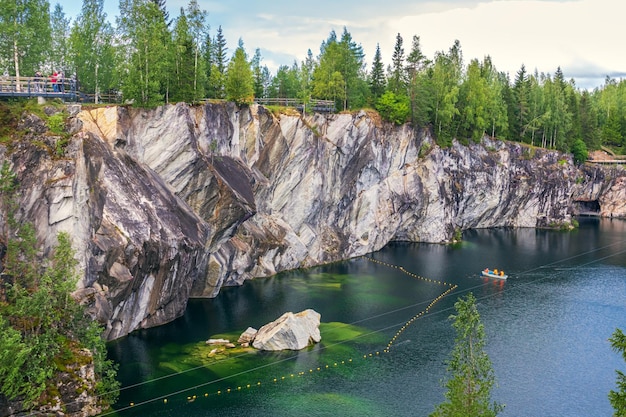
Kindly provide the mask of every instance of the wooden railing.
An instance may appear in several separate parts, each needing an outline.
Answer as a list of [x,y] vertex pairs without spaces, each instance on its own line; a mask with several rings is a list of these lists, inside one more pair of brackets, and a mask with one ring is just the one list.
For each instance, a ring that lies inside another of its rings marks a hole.
[[66,78],[58,79],[54,82],[48,77],[24,77],[0,76],[0,95],[5,96],[13,96],[17,97],[24,96],[39,96],[54,95],[77,94],[77,88],[75,80]]
[[58,78],[55,83],[48,77],[24,77],[0,76],[0,97],[24,97],[29,98],[34,97],[55,98],[59,98],[65,101],[70,101],[116,103],[121,101],[121,95],[116,92],[106,92],[98,94],[97,101],[94,94],[87,94],[80,91],[76,81],[70,78]]
[[294,98],[255,98],[255,103],[263,105],[275,105],[287,107],[293,107],[301,111],[308,111],[332,113],[336,111],[335,102],[331,100],[326,100],[310,99],[306,104],[303,100]]

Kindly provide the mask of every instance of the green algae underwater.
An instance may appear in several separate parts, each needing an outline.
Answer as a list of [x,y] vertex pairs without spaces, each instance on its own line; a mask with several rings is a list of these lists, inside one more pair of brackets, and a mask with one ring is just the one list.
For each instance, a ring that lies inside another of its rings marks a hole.
[[[580,221],[580,229],[572,232],[526,229],[477,230],[464,233],[464,241],[456,245],[439,245],[396,243],[366,257],[249,281],[240,287],[223,289],[215,299],[190,300],[184,316],[166,325],[136,332],[108,345],[110,357],[120,364],[119,377],[123,385],[117,405],[103,415],[129,416],[224,417],[247,415],[274,417],[367,416],[428,416],[443,399],[446,361],[454,342],[454,331],[448,318],[458,297],[472,290],[479,301],[478,307],[487,335],[487,350],[494,365],[497,384],[493,399],[506,405],[501,417],[525,415],[611,415],[608,393],[615,385],[615,370],[623,367],[623,359],[612,351],[607,341],[617,326],[623,328],[626,315],[626,221],[588,219]],[[238,348],[212,354],[205,341],[210,338],[236,339],[248,326],[259,328],[287,311],[298,312],[311,307],[321,314],[321,342],[302,351],[264,352]],[[505,282],[481,278],[480,271],[486,267],[504,269],[510,277]]]
[[[357,383],[371,374],[371,363],[380,359],[390,338],[389,332],[379,330],[389,312],[407,306],[407,292],[393,292],[378,276],[359,272],[362,267],[371,268],[370,261],[361,260],[361,267],[355,261],[333,264],[334,273],[325,271],[326,267],[280,274],[276,277],[245,283],[241,288],[225,288],[217,298],[212,300],[191,300],[185,317],[162,327],[138,332],[110,345],[110,350],[123,357],[135,356],[133,361],[124,360],[120,375],[125,383],[115,411],[107,415],[169,415],[170,411],[182,408],[189,410],[190,415],[236,415],[245,403],[251,409],[259,407],[259,397],[278,415],[324,415],[328,413],[347,415],[381,415],[384,411],[375,401],[354,394],[337,392],[334,387],[347,383]],[[262,325],[277,318],[285,311],[299,311],[311,307],[322,314],[320,329],[321,342],[299,351],[265,352],[239,346],[232,348],[218,347],[204,343],[209,338],[236,341],[248,325],[258,328]],[[207,325],[207,331],[199,340],[197,327],[205,328],[196,317],[213,317]],[[399,280],[412,281],[402,273],[382,266],[386,274]],[[255,304],[258,309],[254,322],[245,324],[237,317],[248,316]],[[232,295],[239,299],[237,292],[245,292],[246,302],[228,302]],[[285,304],[285,288],[277,289],[286,285],[289,296],[287,305],[276,309],[268,306]],[[353,322],[329,321],[338,317],[347,317]],[[425,303],[431,295],[425,294],[422,298]],[[159,337],[158,333],[169,335],[165,338]],[[413,282],[417,287],[424,283]]]

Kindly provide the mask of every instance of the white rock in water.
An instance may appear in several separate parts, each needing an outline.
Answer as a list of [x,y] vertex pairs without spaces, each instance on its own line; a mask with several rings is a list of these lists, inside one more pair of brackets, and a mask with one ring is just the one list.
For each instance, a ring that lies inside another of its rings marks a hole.
[[230,341],[226,339],[208,339],[205,344],[214,345],[218,344],[221,345],[230,343]]
[[248,327],[241,335],[238,340],[238,343],[243,344],[245,343],[250,344],[255,338],[258,330],[251,327]]
[[319,329],[321,315],[312,309],[308,309],[296,314],[288,311],[275,321],[267,324],[260,328],[253,343],[253,347],[257,349],[273,351],[282,350],[300,350],[312,344],[320,341],[321,337]]

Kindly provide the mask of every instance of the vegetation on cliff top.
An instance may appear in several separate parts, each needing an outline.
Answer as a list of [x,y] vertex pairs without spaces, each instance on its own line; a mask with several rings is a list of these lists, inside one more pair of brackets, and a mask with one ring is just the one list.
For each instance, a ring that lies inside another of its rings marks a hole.
[[430,58],[423,54],[419,36],[413,35],[410,46],[405,44],[401,33],[397,34],[388,69],[383,66],[383,52],[377,47],[368,70],[364,50],[345,27],[339,36],[334,30],[321,43],[317,57],[309,49],[304,61],[280,66],[274,75],[263,63],[259,48],[251,56],[246,53],[242,38],[230,59],[221,25],[213,35],[207,22],[208,12],[201,9],[198,0],[191,0],[175,19],[170,19],[163,0],[123,0],[119,2],[120,15],[113,26],[103,9],[103,0],[83,0],[82,10],[72,23],[58,3],[51,12],[49,0],[24,0],[19,11],[11,1],[0,9],[0,28],[7,42],[0,42],[0,67],[6,67],[11,75],[33,76],[38,69],[47,75],[54,70],[65,70],[65,76],[76,73],[81,91],[97,95],[110,92],[141,107],[180,101],[195,102],[206,99],[228,99],[244,105],[255,98],[296,98],[306,102],[312,98],[334,100],[338,110],[376,108],[383,118],[398,124],[408,121],[417,126],[430,126],[441,145],[446,146],[454,138],[464,141],[480,139],[484,134],[573,153],[577,161],[584,160],[587,151],[606,146],[618,153],[626,151],[626,81],[607,78],[604,86],[593,91],[582,91],[557,68],[553,74],[528,72],[523,64],[514,76],[497,70],[491,56],[465,61],[459,40]]

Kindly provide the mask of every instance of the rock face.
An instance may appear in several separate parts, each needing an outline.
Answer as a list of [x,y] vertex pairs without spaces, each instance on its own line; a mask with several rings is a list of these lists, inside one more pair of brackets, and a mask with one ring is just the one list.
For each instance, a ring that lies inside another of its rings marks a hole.
[[272,351],[287,350],[300,350],[312,344],[320,341],[321,337],[319,329],[321,315],[312,309],[308,309],[298,313],[287,312],[276,320],[261,327],[258,331],[252,344],[254,348],[262,350]]
[[569,155],[486,138],[481,143],[465,146],[456,142],[448,149],[438,148],[427,130],[416,131],[406,126],[382,125],[363,111],[354,114],[298,116],[275,116],[259,105],[240,108],[229,102],[198,106],[170,105],[151,110],[114,107],[84,110],[68,122],[72,136],[63,158],[53,157],[53,151],[63,138],[45,135],[46,127],[36,115],[23,118],[22,128],[27,131],[19,145],[3,155],[17,174],[20,184],[20,219],[32,222],[46,254],[55,243],[58,231],[69,232],[83,273],[76,294],[95,318],[106,325],[106,338],[115,339],[136,330],[162,324],[183,315],[189,297],[214,297],[224,285],[241,285],[245,280],[361,255],[378,250],[393,240],[448,242],[457,230],[493,227],[539,227],[569,224],[573,214],[590,211],[606,216],[626,217],[626,176],[623,170],[574,166]]

